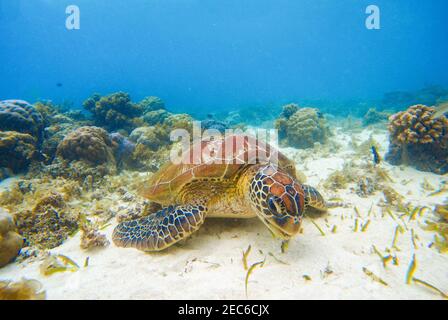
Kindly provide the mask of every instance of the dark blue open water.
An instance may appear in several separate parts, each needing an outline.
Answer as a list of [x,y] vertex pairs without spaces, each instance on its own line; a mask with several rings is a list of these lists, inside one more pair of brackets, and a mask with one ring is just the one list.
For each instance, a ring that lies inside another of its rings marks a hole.
[[[39,99],[50,99],[56,102],[70,100],[76,108],[93,92],[105,94],[121,90],[129,92],[136,101],[148,95],[159,95],[173,111],[187,111],[191,113],[209,112],[218,108],[228,110],[246,106],[271,106],[293,101],[332,101],[340,106],[346,100],[367,101],[380,99],[386,92],[400,90],[414,91],[428,85],[448,86],[448,30],[446,19],[448,12],[448,0],[416,0],[270,0],[74,0],[0,0],[0,99],[20,98],[33,102]],[[365,10],[368,4],[376,4],[381,9],[381,30],[367,30],[365,26]],[[79,5],[81,13],[81,29],[69,31],[65,26],[65,7],[71,4]]]

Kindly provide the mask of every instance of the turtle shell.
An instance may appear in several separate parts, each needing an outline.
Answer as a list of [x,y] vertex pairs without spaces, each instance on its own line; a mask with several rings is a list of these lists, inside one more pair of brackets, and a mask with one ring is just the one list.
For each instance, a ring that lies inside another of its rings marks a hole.
[[[206,141],[200,141],[192,144],[188,150],[184,153],[179,164],[168,163],[146,181],[140,190],[141,195],[155,202],[162,204],[172,204],[180,190],[187,184],[197,179],[207,181],[212,180],[216,182],[234,180],[236,184],[239,173],[243,172],[248,166],[263,164],[272,164],[276,165],[294,177],[296,176],[295,167],[293,163],[285,156],[269,145],[251,136],[239,135],[231,135],[218,140]],[[208,187],[207,183],[204,183],[204,190]]]

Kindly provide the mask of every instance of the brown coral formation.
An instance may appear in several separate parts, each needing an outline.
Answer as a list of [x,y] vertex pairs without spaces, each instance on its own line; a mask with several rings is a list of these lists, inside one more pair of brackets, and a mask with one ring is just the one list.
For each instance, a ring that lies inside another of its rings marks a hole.
[[80,245],[82,249],[87,250],[94,248],[104,247],[108,246],[110,242],[107,239],[105,235],[100,233],[96,227],[91,224],[83,224],[81,227],[81,243]]
[[96,125],[105,127],[111,130],[125,129],[125,130],[130,131],[134,128],[144,123],[139,117],[142,115],[142,107],[139,105],[132,102],[129,94],[122,92],[118,92],[116,93],[102,97],[100,95],[96,94],[91,97],[84,102],[84,107],[92,113],[94,117]]
[[46,298],[46,294],[41,283],[36,280],[28,280],[24,279],[18,282],[8,281],[0,281],[0,300],[43,300]]
[[0,194],[0,204],[11,211],[15,219],[18,233],[24,237],[28,245],[42,249],[53,248],[59,245],[72,233],[76,230],[78,225],[77,221],[78,215],[66,202],[77,197],[79,193],[70,181],[66,181],[62,179],[47,182],[42,179],[35,181],[35,185],[31,182],[26,180],[20,181],[11,187],[11,189]]
[[38,140],[29,134],[12,131],[0,131],[0,168],[7,168],[11,170],[15,173],[19,172],[27,168],[31,161],[37,157],[36,145]]
[[192,135],[193,125],[193,118],[186,114],[170,114],[162,123],[151,126],[140,127],[133,130],[130,135],[129,139],[136,145],[131,157],[134,162],[139,162],[141,168],[151,171],[155,171],[164,163],[169,159],[169,154],[173,143],[170,139],[170,134],[172,130],[179,129],[183,129],[189,132],[190,136]]
[[13,219],[7,212],[0,208],[0,268],[6,265],[10,262],[17,256],[21,249],[23,245],[23,239],[20,235],[16,233],[14,224]]
[[433,212],[435,219],[432,221],[426,221],[425,230],[432,231],[436,233],[434,237],[434,244],[437,249],[442,253],[448,253],[448,203],[436,205]]
[[432,115],[435,113],[435,108],[421,105],[416,105],[411,107],[406,111],[397,113],[390,117],[389,131],[391,136],[392,142],[406,144],[422,144],[441,143],[447,139],[446,132],[448,121],[445,117],[441,117],[433,119]]
[[164,110],[166,109],[165,104],[161,98],[154,96],[148,96],[143,99],[139,104],[144,113],[151,112],[151,111]]
[[35,107],[25,101],[19,100],[6,100],[4,101],[0,101],[0,129],[6,131],[13,131],[30,134],[40,140],[42,136],[44,125],[43,117]]
[[113,150],[113,143],[104,129],[91,126],[93,127],[81,127],[67,135],[59,145],[57,149],[57,155],[68,161],[75,161],[80,160],[85,161],[93,165],[105,163],[114,163]]
[[[58,146],[57,151],[57,158],[55,162],[60,165],[56,167],[56,175],[69,176],[73,173],[77,173],[74,178],[81,177],[85,177],[92,174],[96,176],[103,176],[106,174],[112,174],[116,172],[116,162],[114,156],[114,149],[116,145],[111,139],[106,131],[101,128],[90,126],[85,126],[77,129],[66,136]],[[89,170],[93,168],[95,170]]]
[[47,196],[40,199],[36,204],[32,210],[24,210],[19,212],[15,215],[17,226],[21,235],[25,237],[28,243],[33,246],[43,249],[53,248],[58,246],[64,242],[70,234],[77,230],[78,226],[77,215],[71,212],[67,206],[61,194],[53,192]]
[[393,164],[408,164],[413,166],[420,170],[427,171],[431,171],[440,174],[448,173],[448,119],[444,116],[434,118],[435,108],[422,105],[415,105],[402,112],[395,114],[390,117],[389,129],[390,135],[390,146],[385,159]]
[[282,143],[298,148],[312,148],[316,142],[322,143],[326,142],[330,134],[330,131],[324,118],[318,109],[310,108],[300,108],[296,105],[290,104],[283,107],[282,115],[275,121],[275,126],[279,131],[279,137]]

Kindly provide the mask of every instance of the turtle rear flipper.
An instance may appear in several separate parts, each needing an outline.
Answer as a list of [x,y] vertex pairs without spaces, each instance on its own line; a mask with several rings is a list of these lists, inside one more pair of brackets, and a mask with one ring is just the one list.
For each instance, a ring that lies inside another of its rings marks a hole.
[[124,247],[133,247],[145,251],[160,251],[189,236],[200,228],[204,221],[207,208],[201,205],[183,205],[181,206],[169,206],[149,216],[129,221],[125,221],[119,224],[114,230],[112,237],[113,241],[117,246]]

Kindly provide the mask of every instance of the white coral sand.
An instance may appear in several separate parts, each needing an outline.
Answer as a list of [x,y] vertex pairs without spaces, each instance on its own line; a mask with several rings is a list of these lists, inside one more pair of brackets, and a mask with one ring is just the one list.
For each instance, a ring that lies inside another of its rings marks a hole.
[[[146,253],[131,249],[122,249],[113,245],[94,251],[83,251],[80,247],[80,235],[76,235],[51,252],[64,254],[78,263],[81,267],[77,272],[57,273],[46,278],[39,273],[40,261],[27,261],[11,264],[0,270],[0,279],[36,279],[43,283],[48,299],[245,299],[245,272],[241,253],[251,244],[252,250],[248,257],[249,265],[267,258],[264,267],[255,269],[249,280],[248,297],[252,299],[441,299],[440,294],[416,283],[406,284],[405,280],[409,263],[414,253],[418,264],[414,276],[448,292],[448,255],[443,255],[430,245],[435,235],[421,228],[428,212],[414,221],[402,220],[394,221],[391,216],[381,214],[381,208],[377,205],[384,196],[380,191],[366,198],[361,198],[349,188],[329,194],[326,190],[321,191],[328,197],[337,196],[343,199],[345,207],[331,208],[327,214],[314,220],[326,235],[324,237],[307,217],[303,224],[303,233],[292,240],[286,253],[281,253],[279,241],[274,239],[261,222],[257,219],[242,220],[208,219],[203,227],[186,242],[159,253]],[[344,163],[355,157],[348,134],[339,132],[334,138],[342,145],[338,151],[323,156],[287,148],[282,151],[297,161],[297,168],[306,173],[308,183],[319,187],[332,171],[341,169]],[[414,206],[433,206],[444,201],[446,195],[428,196],[429,192],[422,189],[421,184],[425,181],[437,188],[447,177],[418,171],[407,167],[394,167],[382,162],[382,166],[387,169],[394,182],[389,183]],[[386,248],[391,248],[396,224],[406,225],[408,229],[399,234],[396,242],[398,265],[389,262],[385,268],[379,257],[372,249],[373,245],[385,255]],[[382,147],[380,151],[383,156],[387,146],[386,131],[372,135]],[[356,135],[360,141],[368,139],[372,131],[365,130]],[[115,220],[105,231],[109,239],[115,224]],[[412,230],[418,237],[415,247],[411,237]],[[361,228],[369,220],[369,226],[362,233]],[[382,279],[387,285],[374,281],[374,277]],[[89,266],[83,267],[84,261],[89,256]],[[354,207],[358,208],[360,218],[355,214]],[[354,231],[356,219],[358,223],[358,230]],[[365,270],[375,276],[366,275]],[[367,216],[372,205],[371,215]]]

